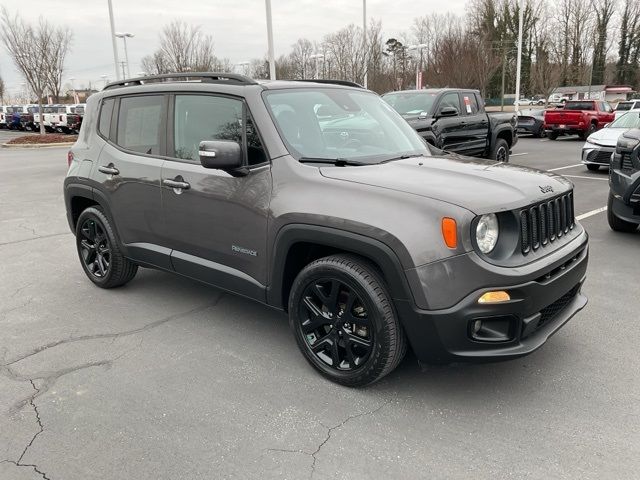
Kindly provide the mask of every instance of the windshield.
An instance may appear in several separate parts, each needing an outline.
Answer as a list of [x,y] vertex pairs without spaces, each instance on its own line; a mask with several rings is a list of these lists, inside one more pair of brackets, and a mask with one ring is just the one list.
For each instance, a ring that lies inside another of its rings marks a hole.
[[616,107],[616,111],[626,111],[631,109],[633,104],[632,102],[620,102]]
[[431,111],[437,96],[437,93],[415,92],[405,92],[403,93],[390,93],[383,96],[382,98],[398,112],[403,115],[418,115],[424,112],[429,114]]
[[310,89],[306,89],[268,91],[264,93],[266,102],[278,129],[291,154],[297,159],[339,160],[370,164],[377,163],[408,155],[431,155],[426,145],[415,131],[386,103],[378,96],[369,92],[343,89],[325,88]]
[[624,129],[640,128],[640,111],[633,111],[624,114],[610,124],[608,128],[626,128]]
[[592,102],[567,102],[564,108],[564,110],[570,110],[574,111],[585,110],[589,111],[594,110],[594,103]]

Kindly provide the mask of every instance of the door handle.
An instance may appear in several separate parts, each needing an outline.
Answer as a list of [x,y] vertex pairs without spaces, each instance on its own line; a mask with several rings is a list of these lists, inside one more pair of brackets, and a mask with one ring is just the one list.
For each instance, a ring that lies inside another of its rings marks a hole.
[[119,170],[112,165],[114,164],[110,164],[106,166],[99,166],[98,169],[99,172],[110,175],[117,175],[119,174]]
[[163,185],[167,186],[174,189],[185,190],[190,188],[190,184],[189,183],[182,180],[176,180],[166,179],[164,180],[163,181]]

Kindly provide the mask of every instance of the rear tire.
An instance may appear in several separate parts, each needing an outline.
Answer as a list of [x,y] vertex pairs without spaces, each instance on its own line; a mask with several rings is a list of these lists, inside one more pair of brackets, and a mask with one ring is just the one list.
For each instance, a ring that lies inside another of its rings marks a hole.
[[127,283],[136,275],[138,266],[124,256],[120,250],[118,240],[108,219],[100,207],[88,207],[80,214],[76,226],[76,245],[81,264],[88,278],[99,287],[107,289],[121,286]]
[[596,164],[587,164],[587,169],[590,171],[594,171],[594,172],[599,170],[600,166]]
[[589,136],[597,130],[596,124],[590,122],[588,130],[579,134],[579,138],[582,140],[586,140]]
[[611,229],[618,232],[631,233],[635,232],[638,228],[638,224],[626,221],[616,216],[613,210],[613,203],[614,199],[612,194],[609,194],[607,213],[607,217],[609,225]]
[[553,131],[550,131],[547,135],[547,136],[549,139],[554,141],[557,140],[558,136],[558,133]]
[[490,155],[491,159],[505,163],[509,163],[509,146],[506,140],[502,138],[497,138],[494,146]]
[[360,387],[374,383],[395,369],[406,353],[407,345],[405,334],[396,314],[385,284],[375,267],[366,260],[354,255],[332,255],[315,261],[303,268],[294,281],[289,298],[289,321],[296,341],[305,359],[321,374],[332,381],[350,387]]

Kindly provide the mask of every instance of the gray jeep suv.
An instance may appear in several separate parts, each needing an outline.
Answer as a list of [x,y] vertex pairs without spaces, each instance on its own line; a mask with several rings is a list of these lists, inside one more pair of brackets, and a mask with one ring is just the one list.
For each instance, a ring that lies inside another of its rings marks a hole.
[[287,312],[293,334],[306,360],[326,377],[347,386],[370,384],[394,370],[410,347],[420,362],[480,361],[515,358],[534,351],[587,303],[581,289],[587,269],[588,237],[574,217],[572,184],[561,176],[503,163],[462,157],[429,147],[399,114],[377,95],[356,86],[326,82],[256,81],[239,75],[206,73],[148,77],[113,83],[89,98],[79,139],[69,152],[69,170],[63,186],[67,212],[82,267],[89,279],[102,288],[119,287],[132,279],[140,266],[178,273]]

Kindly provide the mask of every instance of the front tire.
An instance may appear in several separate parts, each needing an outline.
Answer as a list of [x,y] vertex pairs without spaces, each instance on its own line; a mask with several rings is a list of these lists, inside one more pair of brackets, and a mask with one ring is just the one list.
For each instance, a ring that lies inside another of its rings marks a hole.
[[375,267],[362,258],[351,255],[333,255],[312,262],[299,273],[293,284],[289,298],[289,315],[290,325],[298,345],[306,360],[325,377],[337,383],[351,387],[359,387],[374,383],[395,369],[405,355],[407,347],[405,334],[394,310],[391,298],[383,281]]
[[107,289],[122,286],[131,280],[137,273],[138,266],[122,255],[114,230],[102,209],[98,207],[89,207],[80,214],[76,226],[76,245],[81,264],[88,278],[99,287]]
[[590,123],[588,128],[586,132],[581,132],[578,137],[582,140],[586,140],[589,136],[597,130],[596,124],[592,123]]
[[497,161],[505,163],[509,163],[509,146],[506,140],[502,138],[497,138],[491,153],[490,158]]
[[609,225],[611,229],[618,232],[631,233],[635,232],[638,228],[638,224],[626,221],[616,216],[613,210],[613,206],[614,198],[612,194],[609,194],[607,210],[607,218]]

